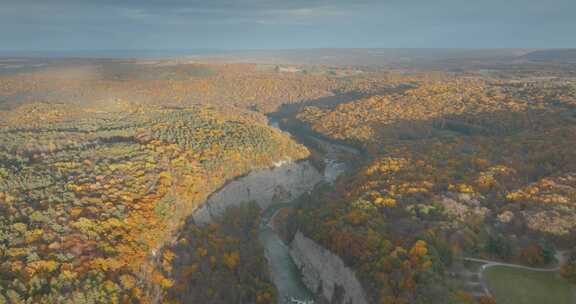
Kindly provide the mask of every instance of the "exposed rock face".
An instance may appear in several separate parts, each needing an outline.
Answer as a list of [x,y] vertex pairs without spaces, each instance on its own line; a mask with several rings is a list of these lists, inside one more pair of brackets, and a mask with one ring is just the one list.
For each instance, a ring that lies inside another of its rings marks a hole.
[[303,276],[303,282],[312,292],[317,294],[321,293],[324,298],[330,303],[335,303],[337,299],[335,298],[337,286],[344,291],[341,295],[341,303],[352,304],[367,304],[366,296],[360,283],[351,269],[345,266],[344,262],[339,257],[310,239],[304,236],[301,232],[297,232],[291,246],[291,255],[294,261],[301,271]]
[[322,175],[307,161],[300,162],[285,162],[280,164],[276,167],[269,169],[254,171],[243,177],[231,182],[217,192],[211,195],[205,203],[195,211],[193,215],[194,221],[198,224],[205,224],[211,222],[213,218],[221,216],[228,207],[235,206],[245,202],[254,201],[264,210],[272,203],[285,202],[295,199],[305,192],[310,190],[318,183],[322,180]]
[[470,218],[485,218],[489,212],[488,208],[482,206],[481,201],[483,197],[479,195],[474,195],[466,193],[457,193],[449,192],[446,194],[440,196],[438,200],[444,208],[444,211],[448,216],[461,222],[466,222]]
[[[247,175],[229,183],[220,190],[209,197],[205,203],[193,213],[193,219],[198,224],[205,224],[222,215],[227,208],[251,201],[255,201],[262,209],[267,209],[272,203],[288,202],[313,189],[315,185],[323,180],[323,176],[307,161],[280,163],[274,168],[263,170],[254,171]],[[353,271],[344,265],[343,261],[336,255],[298,232],[290,247],[289,255],[301,271],[303,283],[315,294],[321,294],[329,303],[364,304],[368,303],[364,292]],[[281,280],[275,279],[276,285]],[[297,294],[295,291],[289,294]]]

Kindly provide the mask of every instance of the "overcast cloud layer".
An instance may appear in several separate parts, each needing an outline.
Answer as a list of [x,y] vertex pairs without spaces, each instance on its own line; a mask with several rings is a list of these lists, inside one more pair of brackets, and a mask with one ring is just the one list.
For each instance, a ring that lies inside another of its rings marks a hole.
[[99,0],[0,0],[0,50],[99,49],[182,49],[210,48],[229,49],[349,47],[456,47],[479,48],[516,47],[525,48],[576,47],[574,32],[576,28],[576,0],[481,0],[362,0],[358,1],[328,0],[203,0]]

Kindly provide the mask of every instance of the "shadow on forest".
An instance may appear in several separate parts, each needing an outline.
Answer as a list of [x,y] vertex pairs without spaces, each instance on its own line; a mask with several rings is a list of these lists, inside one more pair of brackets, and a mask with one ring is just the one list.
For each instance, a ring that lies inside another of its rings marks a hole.
[[[430,142],[448,143],[457,140],[464,142],[454,151],[454,155],[475,155],[485,142],[491,142],[497,148],[506,148],[506,140],[513,136],[515,141],[523,144],[507,150],[507,154],[499,155],[503,159],[521,156],[523,162],[536,164],[525,171],[534,174],[525,178],[533,181],[543,176],[560,173],[553,172],[551,168],[561,168],[565,172],[576,171],[576,164],[572,161],[576,156],[576,152],[563,150],[541,151],[542,143],[553,145],[554,141],[560,141],[564,146],[571,141],[576,145],[573,129],[566,129],[576,126],[576,108],[550,104],[546,109],[537,109],[525,111],[498,111],[445,115],[423,120],[400,120],[391,124],[369,123],[369,127],[374,131],[383,144],[392,142],[412,144],[416,147],[424,147]],[[243,297],[235,287],[239,278],[248,283],[243,288],[269,290],[274,287],[263,283],[266,279],[266,262],[263,257],[253,229],[257,229],[253,220],[259,216],[253,211],[231,210],[223,221],[206,227],[199,227],[190,222],[179,233],[180,237],[187,239],[187,243],[177,245],[174,249],[176,256],[173,265],[180,273],[172,290],[180,300],[206,301],[215,295],[210,293],[215,285],[227,291],[218,296],[220,300],[227,299],[238,299]],[[275,113],[269,115],[269,119],[278,121],[283,129],[287,129],[305,145],[305,138],[311,134],[326,139],[326,137],[316,133],[295,118],[296,114],[306,106],[315,106],[327,108],[354,101],[367,96],[357,92],[321,98],[300,104],[285,104]],[[411,235],[426,229],[431,224],[424,221],[417,225],[407,218],[395,222],[393,232]],[[216,259],[224,259],[226,263],[234,264],[235,257],[230,253],[241,248],[243,252],[239,255],[240,270],[227,269],[217,265]],[[194,273],[211,273],[192,279],[187,276],[198,276]],[[363,157],[371,157],[364,146]],[[199,264],[190,263],[194,258],[203,261]],[[252,272],[255,276],[246,277],[246,271]],[[254,257],[253,261],[247,258],[246,253]],[[409,87],[400,87],[395,90],[405,90]],[[539,146],[526,143],[538,142]],[[245,216],[252,217],[252,221],[247,220]],[[234,247],[233,242],[242,245]],[[213,259],[209,254],[219,257]],[[244,297],[243,300],[255,300]],[[230,243],[231,238],[236,240]]]

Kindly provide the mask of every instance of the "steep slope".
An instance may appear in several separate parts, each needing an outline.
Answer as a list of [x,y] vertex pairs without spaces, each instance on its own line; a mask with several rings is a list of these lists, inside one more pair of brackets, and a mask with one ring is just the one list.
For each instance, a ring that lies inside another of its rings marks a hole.
[[429,298],[442,304],[452,298],[453,291],[466,288],[444,276],[455,259],[463,255],[477,255],[528,264],[550,264],[554,246],[569,248],[576,242],[574,220],[576,209],[573,180],[576,139],[576,96],[570,83],[501,83],[470,79],[448,79],[423,82],[416,88],[401,93],[363,98],[331,108],[308,107],[296,116],[316,132],[330,138],[355,144],[369,153],[370,159],[358,172],[337,182],[336,191],[322,194],[301,205],[298,215],[299,227],[304,234],[337,254],[355,270],[368,294],[369,302],[387,301],[414,302]]
[[305,158],[309,152],[280,132],[256,121],[199,107],[184,109],[168,109],[127,105],[123,111],[93,111],[87,108],[55,106],[48,104],[32,104],[4,115],[6,124],[0,131],[0,225],[1,297],[11,299],[30,299],[37,303],[92,301],[100,302],[135,301],[145,303],[162,294],[162,289],[171,287],[170,267],[157,268],[157,262],[162,264],[171,259],[168,253],[158,256],[159,249],[170,239],[185,217],[226,181],[255,169],[270,167],[279,160]]

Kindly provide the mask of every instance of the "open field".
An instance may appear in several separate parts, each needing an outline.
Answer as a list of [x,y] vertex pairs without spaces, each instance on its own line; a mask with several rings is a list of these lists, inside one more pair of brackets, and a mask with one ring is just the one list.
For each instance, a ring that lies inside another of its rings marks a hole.
[[576,299],[576,286],[570,284],[564,280],[555,272],[539,272],[520,269],[516,269],[504,266],[495,266],[485,270],[485,276],[492,292],[499,304],[540,304],[544,303],[567,304],[575,303]]

